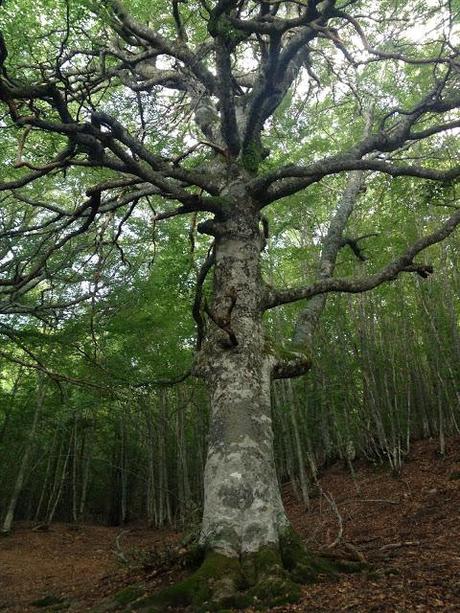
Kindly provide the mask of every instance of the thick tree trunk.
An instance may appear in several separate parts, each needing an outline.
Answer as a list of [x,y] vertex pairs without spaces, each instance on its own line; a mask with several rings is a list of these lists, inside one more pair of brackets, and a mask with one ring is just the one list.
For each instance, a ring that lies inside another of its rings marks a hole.
[[199,368],[210,389],[211,419],[209,446],[204,478],[204,512],[201,539],[208,549],[232,557],[256,551],[265,546],[278,544],[279,531],[286,528],[287,522],[280,496],[274,462],[271,412],[270,383],[274,360],[267,346],[262,324],[261,298],[263,288],[259,266],[262,241],[255,207],[251,215],[251,203],[240,203],[243,212],[237,222],[219,224],[216,228],[214,283],[214,300],[209,308],[208,335],[198,360]]
[[283,507],[275,469],[270,394],[272,376],[288,376],[293,371],[299,374],[298,355],[281,366],[267,343],[262,322],[265,300],[265,288],[260,271],[260,254],[264,243],[257,206],[245,197],[244,188],[235,180],[224,194],[225,205],[231,208],[231,216],[201,224],[200,230],[215,236],[213,294],[212,304],[203,306],[207,316],[207,331],[195,364],[195,374],[204,379],[210,391],[211,419],[208,452],[204,477],[204,510],[200,542],[205,553],[203,564],[196,573],[181,583],[165,590],[153,598],[152,603],[162,606],[191,605],[198,610],[204,602],[209,610],[249,606],[256,602],[269,606],[297,601],[300,594],[298,583],[310,578],[320,569],[326,569],[324,560],[309,556],[291,528]]
[[[270,546],[278,547],[280,537],[290,528],[282,504],[274,465],[270,389],[275,359],[267,344],[262,324],[262,302],[264,287],[260,271],[260,255],[264,242],[259,226],[259,217],[256,204],[247,200],[242,184],[235,181],[223,192],[233,209],[229,220],[211,222],[204,229],[215,236],[214,299],[209,312],[210,328],[197,363],[211,391],[211,428],[204,482],[205,501],[201,540],[210,550],[229,556],[237,557]],[[342,233],[362,185],[362,173],[353,173],[343,200],[339,207],[330,230],[321,265],[321,276],[331,275],[341,244]],[[324,305],[323,297],[319,297],[319,304],[314,306],[313,318],[316,322]]]
[[282,504],[274,465],[270,394],[270,362],[263,354],[263,348],[258,352],[240,351],[236,348],[216,361],[211,391],[211,403],[212,409],[210,441],[204,479],[205,498],[202,531],[202,541],[211,549],[229,556],[238,556],[245,553],[257,551],[267,545],[278,545],[279,533],[287,527],[287,521]]

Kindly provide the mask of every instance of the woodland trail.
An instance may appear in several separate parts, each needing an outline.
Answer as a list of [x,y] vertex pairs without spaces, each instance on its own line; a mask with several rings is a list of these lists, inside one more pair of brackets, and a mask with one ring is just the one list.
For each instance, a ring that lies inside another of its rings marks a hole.
[[[289,484],[284,487],[285,503],[292,522],[311,547],[369,562],[371,571],[356,575],[342,575],[336,579],[326,578],[304,588],[302,603],[271,609],[278,612],[299,611],[329,612],[346,611],[365,612],[460,611],[460,437],[448,441],[447,458],[438,457],[436,441],[422,441],[414,444],[401,478],[393,478],[386,468],[359,461],[355,463],[355,480],[339,462],[325,470],[320,480],[321,492],[317,492],[307,513],[297,502]],[[142,583],[150,591],[177,580],[184,572],[180,567],[179,533],[171,531],[152,531],[129,525],[119,539],[122,551],[131,564],[121,564],[115,553],[120,528],[84,525],[78,528],[58,523],[47,532],[32,531],[30,526],[21,524],[11,537],[0,540],[0,610],[14,613],[45,610],[88,611],[97,603],[128,585]],[[39,607],[31,603],[48,596],[48,606]]]

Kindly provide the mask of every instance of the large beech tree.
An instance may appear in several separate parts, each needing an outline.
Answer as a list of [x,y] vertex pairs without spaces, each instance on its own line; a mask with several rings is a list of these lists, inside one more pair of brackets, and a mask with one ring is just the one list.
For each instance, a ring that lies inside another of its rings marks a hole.
[[[222,601],[247,587],[250,597],[266,598],[268,593],[296,597],[295,582],[310,577],[319,564],[304,552],[292,533],[282,503],[274,467],[270,392],[272,379],[304,375],[311,368],[315,328],[328,292],[366,292],[407,272],[427,277],[433,269],[419,254],[451,234],[460,222],[460,210],[454,207],[439,215],[435,229],[411,243],[381,269],[365,277],[334,277],[337,254],[347,244],[361,258],[360,237],[345,236],[345,227],[367,179],[376,173],[422,181],[454,192],[460,168],[455,162],[455,134],[460,125],[460,64],[454,2],[379,2],[352,0],[238,0],[122,3],[117,0],[55,2],[43,0],[31,9],[27,2],[2,1],[0,48],[3,167],[0,186],[3,197],[0,308],[2,314],[39,316],[96,295],[75,278],[80,291],[57,291],[79,264],[100,274],[101,261],[82,260],[80,243],[95,229],[115,224],[114,244],[130,215],[156,223],[175,216],[193,216],[200,234],[209,238],[209,252],[199,273],[193,313],[197,324],[197,348],[192,374],[203,379],[209,388],[212,412],[208,456],[204,479],[205,497],[201,541],[208,553],[200,571],[177,590],[162,594],[162,602]],[[261,260],[269,232],[264,210],[297,193],[292,202],[309,201],[309,188],[336,175],[349,173],[340,203],[331,198],[331,215],[316,279],[299,288],[271,287],[261,273]],[[268,310],[295,301],[307,301],[290,339],[275,347],[265,335],[263,317]],[[280,118],[292,114],[303,128],[299,141],[279,130]],[[322,133],[314,117],[329,107],[331,121]],[[212,300],[203,300],[203,284],[212,274]],[[14,204],[19,202],[26,212],[18,219]],[[321,139],[323,154],[312,142]]]

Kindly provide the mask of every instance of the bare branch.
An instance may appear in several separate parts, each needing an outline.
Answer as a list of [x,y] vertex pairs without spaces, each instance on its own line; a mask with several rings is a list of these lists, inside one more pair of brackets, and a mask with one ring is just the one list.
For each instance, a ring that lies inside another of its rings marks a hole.
[[[253,181],[251,187],[253,193],[259,201],[262,207],[284,197],[294,194],[317,182],[321,181],[326,176],[354,170],[375,171],[395,177],[407,176],[438,181],[451,181],[460,177],[460,166],[456,166],[446,170],[439,170],[420,166],[398,165],[386,161],[373,159],[354,159],[346,154],[340,154],[306,167],[287,166]],[[277,183],[267,190],[266,186],[276,182]]]
[[210,93],[216,93],[217,89],[216,79],[213,75],[193,52],[189,48],[184,41],[169,41],[158,32],[136,21],[126,10],[122,3],[117,0],[105,0],[105,4],[109,5],[120,22],[122,27],[127,34],[133,34],[143,40],[151,44],[154,49],[183,62],[191,71],[201,84],[205,86]]
[[266,309],[308,298],[321,294],[332,292],[359,293],[371,290],[383,283],[394,280],[402,272],[415,272],[424,277],[432,273],[433,269],[431,265],[413,263],[415,256],[430,246],[447,238],[457,227],[460,223],[460,208],[441,226],[434,232],[419,239],[400,256],[391,262],[379,272],[365,277],[326,278],[305,287],[281,290],[270,290],[264,305]]

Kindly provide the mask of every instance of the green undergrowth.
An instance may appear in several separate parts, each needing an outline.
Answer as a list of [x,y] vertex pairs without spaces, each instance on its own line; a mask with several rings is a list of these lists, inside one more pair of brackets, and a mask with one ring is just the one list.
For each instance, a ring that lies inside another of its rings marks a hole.
[[41,598],[33,601],[30,604],[35,607],[49,611],[60,611],[69,608],[70,603],[61,597],[57,596],[53,594],[49,594]]

